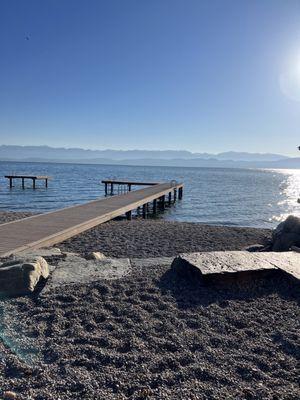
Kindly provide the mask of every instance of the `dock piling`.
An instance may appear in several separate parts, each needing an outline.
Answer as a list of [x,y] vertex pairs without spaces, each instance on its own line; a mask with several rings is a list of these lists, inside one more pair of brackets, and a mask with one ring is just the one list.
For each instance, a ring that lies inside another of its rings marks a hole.
[[143,204],[143,218],[146,219],[147,217],[147,203],[145,204]]

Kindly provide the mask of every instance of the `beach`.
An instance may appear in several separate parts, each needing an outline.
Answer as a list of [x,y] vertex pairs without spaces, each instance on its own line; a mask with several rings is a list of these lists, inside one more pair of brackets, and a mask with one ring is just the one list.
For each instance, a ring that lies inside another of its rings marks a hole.
[[[165,257],[173,257],[185,251],[238,250],[253,244],[267,244],[272,231],[249,228],[220,227],[197,224],[148,220],[120,221],[106,223],[58,245],[61,250],[75,252],[87,257],[91,251],[100,251],[110,257],[130,257],[132,272],[116,280],[98,280],[89,284],[71,285],[48,292],[1,301],[2,325],[0,388],[16,392],[23,399],[217,399],[299,399],[297,362],[299,358],[299,286],[283,275],[257,279],[243,285],[233,284],[220,287],[178,276]],[[2,223],[26,215],[2,213],[0,219]],[[144,262],[151,256],[151,263]]]

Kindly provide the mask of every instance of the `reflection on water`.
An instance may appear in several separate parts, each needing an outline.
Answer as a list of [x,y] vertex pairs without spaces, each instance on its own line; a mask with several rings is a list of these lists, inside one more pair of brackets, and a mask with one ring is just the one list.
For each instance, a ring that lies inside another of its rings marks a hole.
[[283,221],[288,215],[292,214],[300,217],[300,204],[297,202],[300,197],[300,170],[285,169],[287,170],[276,170],[276,174],[282,174],[282,181],[279,186],[280,194],[281,198],[277,205],[276,214],[272,215],[271,221],[277,221],[275,222]]
[[[78,204],[104,196],[104,186],[100,183],[102,179],[118,179],[142,181],[170,181],[174,179],[185,183],[183,201],[177,202],[175,207],[168,209],[160,218],[171,220],[198,222],[212,224],[238,226],[267,227],[274,227],[289,214],[300,215],[300,204],[296,202],[300,194],[300,170],[264,170],[205,168],[154,167],[68,164],[0,162],[0,210],[43,212]],[[38,183],[38,187],[35,191],[31,189],[32,184],[29,180],[27,189],[22,190],[20,182],[16,182],[14,187],[11,191],[3,175],[13,172],[26,174],[49,175],[54,178],[49,184],[49,188],[45,189],[42,182]]]

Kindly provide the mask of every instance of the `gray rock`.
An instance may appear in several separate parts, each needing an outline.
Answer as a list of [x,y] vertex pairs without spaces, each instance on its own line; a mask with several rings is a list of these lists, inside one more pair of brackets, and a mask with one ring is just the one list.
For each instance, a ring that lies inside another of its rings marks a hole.
[[257,257],[256,254],[244,251],[224,251],[226,252],[217,251],[214,252],[184,253],[175,258],[172,264],[172,268],[177,269],[180,273],[184,273],[184,271],[195,273],[199,273],[204,277],[214,277],[218,276],[220,278],[225,276],[227,277],[239,274],[278,269],[275,265],[269,262],[267,257]]
[[90,256],[88,258],[92,260],[95,259],[93,260],[98,260],[105,259],[106,257],[103,253],[99,252],[92,252]]
[[285,221],[280,223],[274,231],[272,237],[273,242],[272,247],[272,251],[286,251],[290,250],[292,246],[300,246],[300,218],[290,215]]
[[49,275],[49,268],[45,259],[41,257],[28,257],[26,258],[15,259],[2,263],[0,266],[0,292],[5,295],[13,295],[11,296],[30,293],[34,291],[37,284],[41,278],[47,279]]
[[205,278],[216,278],[220,280],[231,277],[238,278],[242,276],[248,277],[253,275],[253,273],[267,273],[279,269],[300,281],[300,254],[296,252],[261,252],[253,253],[242,251],[230,251],[220,252],[216,252],[209,252],[189,253],[181,254],[175,258],[172,264],[172,268],[179,272],[180,274],[189,276],[197,274]]
[[260,244],[253,244],[255,245],[248,246],[242,250],[250,252],[256,252],[263,251],[265,250],[265,246]]

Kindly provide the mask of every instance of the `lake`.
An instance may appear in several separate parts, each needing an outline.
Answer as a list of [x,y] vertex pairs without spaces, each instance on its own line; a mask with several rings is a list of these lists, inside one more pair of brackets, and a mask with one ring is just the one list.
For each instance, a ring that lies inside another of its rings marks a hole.
[[[0,162],[0,210],[45,212],[93,200],[104,196],[104,186],[100,183],[102,179],[120,179],[136,181],[168,181],[172,180],[183,181],[185,185],[183,199],[159,217],[169,220],[197,222],[219,225],[262,227],[273,227],[291,213],[300,216],[300,206],[297,202],[300,190],[300,170],[264,170],[207,168],[154,167],[72,164],[32,163]],[[4,174],[49,175],[54,178],[49,183],[48,189],[44,188],[43,182],[38,182],[36,191],[31,189],[32,182],[28,180],[25,190],[21,189],[21,181],[15,181],[15,186],[10,190]]]

